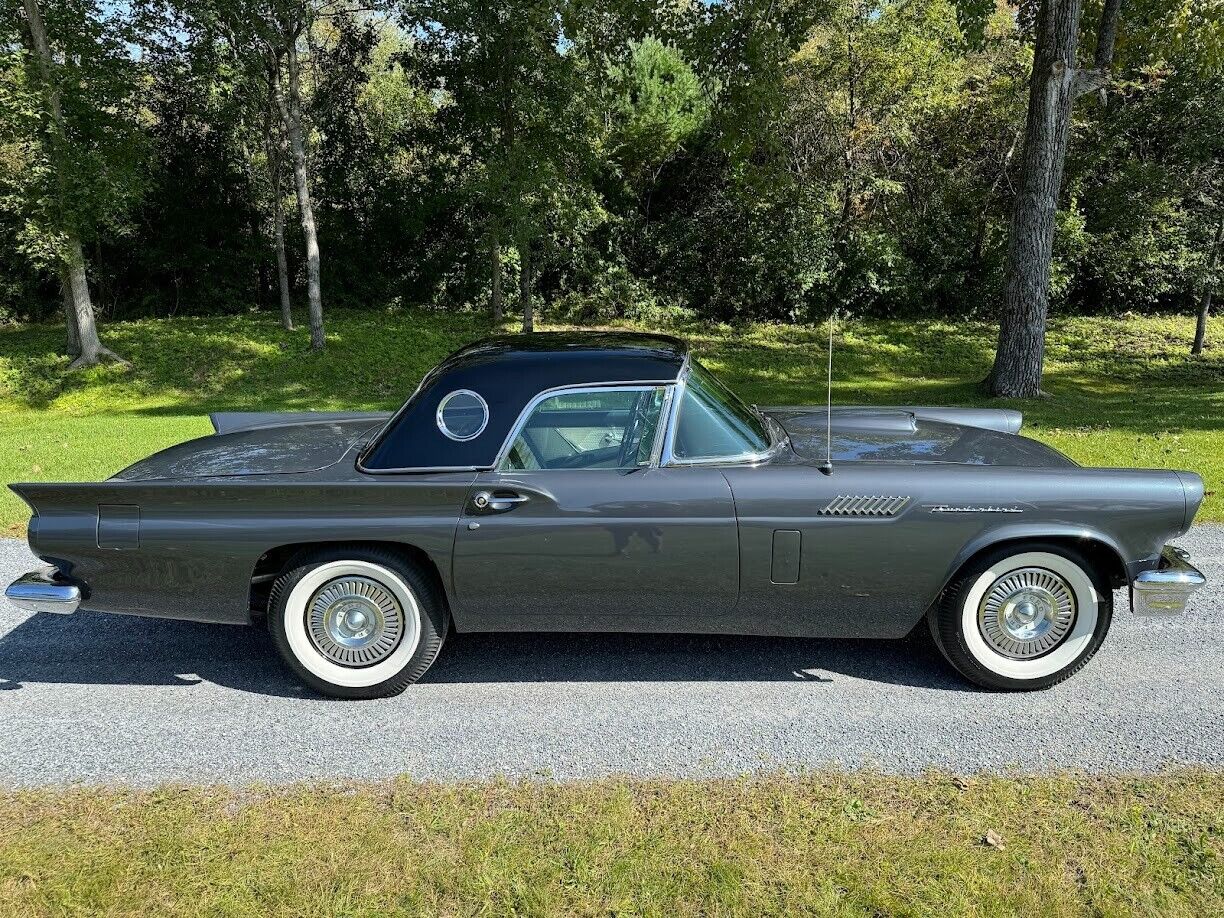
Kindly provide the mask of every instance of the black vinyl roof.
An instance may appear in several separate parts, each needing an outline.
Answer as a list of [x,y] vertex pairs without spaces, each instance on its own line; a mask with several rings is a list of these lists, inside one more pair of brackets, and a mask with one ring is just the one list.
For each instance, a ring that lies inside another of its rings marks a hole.
[[[560,387],[620,383],[668,383],[677,380],[689,352],[686,343],[670,336],[627,332],[559,332],[493,337],[474,342],[446,358],[426,376],[418,390],[397,413],[361,459],[361,469],[372,472],[432,468],[490,468],[495,463],[497,452],[526,404],[541,391]],[[463,442],[449,439],[438,429],[436,415],[441,400],[460,388],[478,393],[489,405],[489,423],[476,438]]]

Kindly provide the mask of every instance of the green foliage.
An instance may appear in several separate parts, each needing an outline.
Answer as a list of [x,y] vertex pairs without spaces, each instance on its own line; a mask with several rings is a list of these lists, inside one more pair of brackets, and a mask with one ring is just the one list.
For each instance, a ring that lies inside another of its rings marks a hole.
[[[395,0],[356,6],[332,0],[215,0],[187,3],[44,0],[69,126],[67,186],[57,187],[44,104],[21,37],[22,17],[15,4],[0,12],[0,318],[49,316],[60,308],[56,286],[43,270],[57,248],[56,226],[79,225],[98,304],[113,317],[227,311],[236,302],[272,307],[277,301],[269,218],[272,196],[264,150],[266,55],[284,15],[305,16],[303,89],[327,301],[354,308],[400,302],[453,308],[489,302],[494,239],[508,305],[528,245],[536,291],[559,316],[694,314],[714,319],[822,317],[834,306],[874,315],[967,315],[995,311],[1030,67],[1032,1],[1013,9],[975,0],[738,0],[644,4],[630,0],[522,0],[492,5],[471,0]],[[1211,241],[1224,198],[1221,25],[1206,0],[1143,0],[1125,6],[1108,100],[1077,105],[1052,271],[1056,307],[1065,311],[1184,310],[1218,279],[1208,272]],[[288,223],[291,280],[304,283],[299,228]],[[1090,53],[1097,10],[1088,5],[1082,46]]]
[[1216,44],[1221,27],[1218,18],[1193,14],[1199,5],[1153,0],[1130,11],[1137,25],[1119,44],[1119,69],[1124,78],[1111,90],[1106,104],[1086,107],[1081,128],[1083,154],[1072,162],[1068,186],[1080,203],[1085,216],[1083,258],[1068,293],[1075,301],[1094,307],[1122,301],[1132,308],[1188,308],[1198,291],[1221,280],[1207,275],[1213,232],[1224,215],[1224,58]]
[[[87,245],[132,231],[129,214],[145,190],[147,138],[142,122],[143,85],[130,48],[139,38],[130,19],[112,5],[88,0],[40,0],[55,62],[47,84],[39,70],[15,2],[0,12],[0,220],[15,249],[28,259],[28,270],[42,270],[60,260],[66,232],[71,231]],[[58,94],[64,119],[61,133],[48,102],[50,91]]]
[[710,105],[704,89],[693,70],[675,48],[651,36],[631,44],[628,61],[613,66],[610,75],[612,99],[609,109],[610,128],[606,141],[611,159],[633,194],[639,197],[650,194],[663,168],[686,148],[708,120]]

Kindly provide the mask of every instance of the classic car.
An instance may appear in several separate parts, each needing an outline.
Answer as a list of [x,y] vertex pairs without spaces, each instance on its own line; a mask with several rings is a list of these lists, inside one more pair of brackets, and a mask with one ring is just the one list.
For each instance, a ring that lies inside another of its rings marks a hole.
[[1049,446],[1020,435],[1021,413],[998,409],[749,406],[736,397],[674,337],[626,333],[557,333],[490,338],[463,348],[440,363],[395,413],[229,413],[212,415],[215,433],[146,457],[105,482],[12,484],[33,511],[28,544],[48,566],[19,578],[5,593],[18,607],[41,612],[94,611],[266,626],[285,663],[311,688],[336,697],[370,698],[397,694],[429,670],[450,631],[638,631],[887,639],[927,626],[942,654],[967,680],[992,689],[1042,689],[1085,667],[1107,635],[1116,588],[1128,587],[1134,613],[1179,614],[1204,578],[1169,541],[1188,530],[1205,493],[1194,472],[1081,467]]

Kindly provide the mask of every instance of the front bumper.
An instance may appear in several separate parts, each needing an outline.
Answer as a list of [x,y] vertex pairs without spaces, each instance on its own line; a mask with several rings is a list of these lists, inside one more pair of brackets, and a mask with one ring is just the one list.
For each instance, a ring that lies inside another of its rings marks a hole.
[[5,598],[19,608],[27,611],[66,614],[70,614],[76,611],[81,601],[81,590],[79,586],[62,578],[54,568],[45,568],[24,574],[6,588]]
[[1188,561],[1188,553],[1172,546],[1164,546],[1158,567],[1141,573],[1132,582],[1132,606],[1135,614],[1160,616],[1183,613],[1191,595],[1206,583],[1206,577]]

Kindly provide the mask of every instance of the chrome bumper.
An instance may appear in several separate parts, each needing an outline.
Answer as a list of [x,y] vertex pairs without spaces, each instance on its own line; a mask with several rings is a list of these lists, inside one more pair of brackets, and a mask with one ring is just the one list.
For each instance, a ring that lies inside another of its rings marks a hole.
[[79,586],[62,579],[54,568],[46,568],[24,574],[6,588],[5,598],[18,608],[29,611],[63,614],[70,614],[76,611],[81,601],[81,591]]
[[1184,611],[1190,596],[1207,582],[1205,576],[1188,561],[1188,554],[1183,550],[1167,545],[1162,552],[1160,562],[1157,568],[1140,573],[1132,583],[1132,605],[1135,613],[1141,615],[1161,615],[1180,614]]

